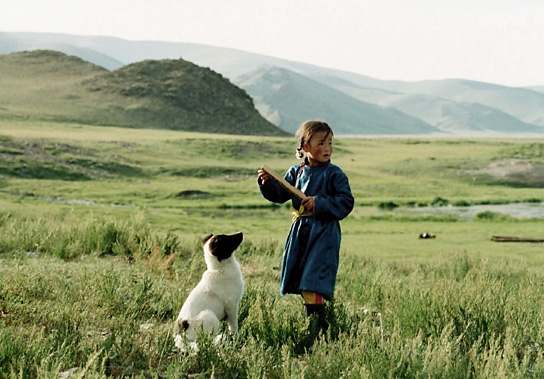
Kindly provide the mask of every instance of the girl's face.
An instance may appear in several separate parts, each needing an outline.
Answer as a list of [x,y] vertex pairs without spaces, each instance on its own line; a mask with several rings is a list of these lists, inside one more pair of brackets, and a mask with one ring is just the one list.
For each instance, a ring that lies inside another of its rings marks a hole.
[[333,149],[333,144],[332,142],[333,138],[332,134],[325,131],[323,131],[314,134],[308,142],[304,144],[303,148],[305,152],[309,162],[310,166],[315,166],[326,163],[328,162],[332,155]]

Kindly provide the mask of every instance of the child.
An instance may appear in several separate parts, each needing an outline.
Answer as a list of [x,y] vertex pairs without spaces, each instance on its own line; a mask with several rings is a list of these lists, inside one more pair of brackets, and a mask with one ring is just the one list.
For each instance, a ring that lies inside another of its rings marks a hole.
[[294,215],[283,253],[281,272],[281,294],[301,294],[304,300],[307,316],[318,315],[318,326],[324,331],[329,327],[325,317],[325,306],[322,299],[331,300],[334,291],[338,266],[341,235],[339,221],[343,219],[353,210],[354,202],[347,177],[341,169],[330,162],[333,149],[333,132],[327,123],[319,121],[309,121],[302,124],[296,133],[299,143],[296,156],[304,161],[291,167],[284,176],[285,180],[305,193],[306,197],[301,201],[292,196],[277,183],[270,179],[262,169],[258,173],[258,183],[262,195],[271,202],[282,203],[291,200],[294,210]]

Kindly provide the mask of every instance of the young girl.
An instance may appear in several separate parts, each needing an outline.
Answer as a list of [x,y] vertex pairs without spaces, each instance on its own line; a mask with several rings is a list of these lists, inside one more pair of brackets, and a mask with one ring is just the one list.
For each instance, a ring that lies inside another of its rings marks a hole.
[[333,150],[333,132],[327,123],[319,121],[309,121],[302,124],[296,133],[299,143],[297,150],[297,159],[305,158],[302,162],[291,167],[284,176],[285,180],[305,193],[306,197],[301,201],[292,196],[277,183],[269,178],[263,170],[258,171],[258,183],[262,195],[271,202],[282,203],[291,200],[294,210],[294,218],[284,248],[281,271],[281,294],[302,294],[308,316],[318,314],[318,325],[325,331],[327,327],[323,299],[331,300],[334,291],[338,266],[341,235],[339,221],[343,219],[353,210],[354,202],[347,176],[339,167],[332,164],[330,160]]

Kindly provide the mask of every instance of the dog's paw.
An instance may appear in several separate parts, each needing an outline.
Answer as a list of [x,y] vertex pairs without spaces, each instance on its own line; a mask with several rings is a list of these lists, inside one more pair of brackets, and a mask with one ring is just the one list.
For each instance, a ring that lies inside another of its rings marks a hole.
[[174,337],[174,342],[176,347],[181,350],[183,349],[185,344],[184,343],[183,339],[182,338],[179,334]]
[[215,345],[220,345],[224,343],[225,342],[225,338],[223,334],[219,334],[215,337],[214,342]]
[[175,346],[179,349],[180,353],[185,354],[195,353],[199,351],[198,346],[196,342],[192,341],[187,341],[187,339],[185,339],[179,334],[175,336],[174,340]]

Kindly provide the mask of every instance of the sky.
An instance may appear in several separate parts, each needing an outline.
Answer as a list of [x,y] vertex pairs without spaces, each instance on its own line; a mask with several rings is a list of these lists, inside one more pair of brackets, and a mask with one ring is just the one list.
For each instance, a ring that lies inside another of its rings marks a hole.
[[379,79],[411,81],[459,78],[511,86],[544,86],[544,0],[248,0],[0,0],[0,32],[35,32],[117,37],[129,40],[146,40],[195,43],[230,48],[357,73]]

